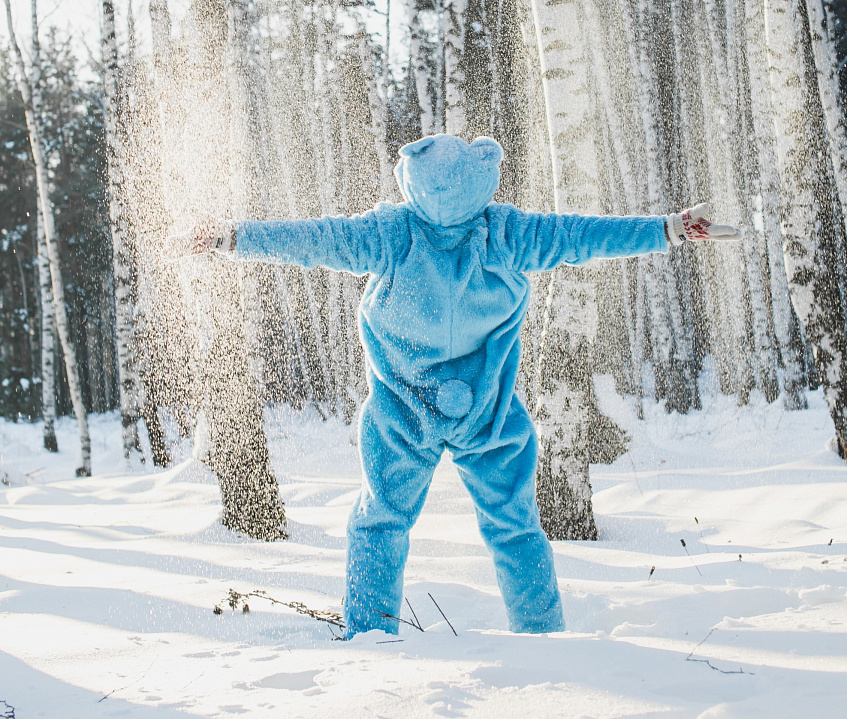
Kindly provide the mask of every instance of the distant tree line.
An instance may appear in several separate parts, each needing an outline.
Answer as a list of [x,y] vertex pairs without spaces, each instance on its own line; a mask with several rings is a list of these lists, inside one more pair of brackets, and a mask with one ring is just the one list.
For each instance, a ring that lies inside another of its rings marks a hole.
[[[97,81],[80,80],[80,65],[68,37],[51,28],[43,42],[45,130],[50,167],[51,195],[55,204],[58,237],[65,276],[67,304],[74,343],[81,360],[82,390],[87,408],[99,413],[115,408],[119,392],[115,359],[113,291],[108,211],[105,189],[105,154],[101,92]],[[8,50],[0,48],[0,415],[11,420],[35,420],[41,416],[41,300],[39,292],[35,174],[21,99]],[[71,406],[63,364],[57,362],[55,401],[59,414],[70,414]]]

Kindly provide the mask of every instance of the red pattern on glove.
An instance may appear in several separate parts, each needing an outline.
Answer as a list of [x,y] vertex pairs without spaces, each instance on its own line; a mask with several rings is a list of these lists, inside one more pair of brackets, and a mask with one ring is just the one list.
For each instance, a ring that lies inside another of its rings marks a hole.
[[701,217],[696,219],[692,218],[690,210],[686,210],[682,215],[683,228],[687,239],[691,241],[697,241],[710,240],[711,238],[707,230],[712,224],[707,218]]

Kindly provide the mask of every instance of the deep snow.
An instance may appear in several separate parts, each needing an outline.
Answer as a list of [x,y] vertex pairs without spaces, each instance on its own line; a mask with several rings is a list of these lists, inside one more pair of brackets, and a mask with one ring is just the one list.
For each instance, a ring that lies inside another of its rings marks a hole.
[[[59,422],[60,455],[41,452],[39,425],[0,423],[0,470],[12,483],[0,485],[0,700],[14,707],[16,718],[217,717],[248,713],[253,717],[495,717],[522,714],[528,717],[847,717],[847,467],[826,447],[831,425],[820,393],[810,393],[810,410],[790,413],[761,401],[737,409],[732,398],[706,391],[703,410],[683,417],[647,404],[645,421],[601,379],[598,384],[604,408],[630,433],[632,449],[613,465],[591,467],[601,541],[553,543],[568,632],[543,637],[509,634],[492,567],[476,528],[472,507],[450,462],[442,462],[412,538],[406,593],[426,632],[403,625],[399,639],[375,632],[337,643],[326,625],[255,599],[249,612],[211,612],[229,590],[263,589],[276,599],[338,609],[344,585],[345,519],[358,488],[359,468],[350,428],[280,408],[268,412],[271,450],[290,521],[290,540],[266,545],[234,536],[217,524],[218,492],[214,479],[182,452],[182,462],[164,473],[123,466],[119,423],[113,415],[92,418],[94,478],[74,479],[75,439],[72,421]],[[431,593],[459,633],[456,638],[427,595]]]

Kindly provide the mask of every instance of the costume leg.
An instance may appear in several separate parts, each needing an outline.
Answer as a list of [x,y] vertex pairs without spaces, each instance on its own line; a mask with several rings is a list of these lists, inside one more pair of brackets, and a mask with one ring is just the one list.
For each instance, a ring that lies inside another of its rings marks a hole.
[[418,419],[382,384],[375,381],[373,389],[363,408],[359,433],[363,472],[363,487],[348,522],[347,586],[344,610],[348,637],[374,628],[397,634],[398,622],[385,618],[384,614],[400,616],[403,588],[403,572],[409,549],[409,532],[420,512],[442,450],[440,446],[421,447],[423,433]]
[[499,437],[474,450],[454,449],[454,460],[473,499],[482,536],[493,555],[500,590],[505,602],[511,630],[515,632],[540,633],[564,630],[563,612],[554,569],[552,549],[541,527],[535,496],[535,474],[538,450],[535,432],[527,412],[519,400],[515,397]]

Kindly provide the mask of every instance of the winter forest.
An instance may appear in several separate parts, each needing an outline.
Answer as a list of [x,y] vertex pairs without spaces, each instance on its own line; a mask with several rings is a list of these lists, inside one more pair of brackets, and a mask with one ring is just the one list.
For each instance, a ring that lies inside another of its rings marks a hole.
[[[51,23],[46,0],[5,0],[0,74],[0,474],[10,491],[26,473],[9,449],[27,433],[26,454],[67,452],[65,479],[82,482],[105,473],[157,477],[198,462],[215,491],[216,541],[279,540],[268,547],[303,541],[306,521],[289,515],[305,490],[287,482],[300,465],[280,449],[314,441],[292,427],[309,419],[312,433],[355,452],[357,419],[368,389],[355,313],[367,279],[319,268],[232,261],[219,255],[184,257],[174,253],[173,238],[199,224],[237,219],[291,219],[363,213],[380,201],[402,202],[393,173],[401,145],[435,133],[496,138],[506,152],[496,200],[530,211],[600,215],[664,215],[709,201],[716,220],[742,229],[742,242],[688,244],[660,253],[532,274],[532,301],[523,330],[518,392],[536,424],[540,449],[536,486],[542,526],[550,540],[605,540],[592,495],[621,467],[636,474],[642,438],[751,413],[774,418],[787,464],[813,410],[828,448],[814,460],[840,488],[805,519],[843,532],[830,547],[847,541],[844,485],[847,416],[847,3],[840,0],[403,0],[199,0],[90,3],[101,33],[82,42]],[[472,716],[473,699],[442,687],[442,716]],[[582,706],[583,716],[647,716],[658,693],[638,709]],[[710,714],[695,700],[672,716],[758,716],[750,707]],[[824,581],[843,612],[847,582],[841,567]],[[104,422],[112,422],[114,443],[98,465],[98,438]],[[847,672],[844,650],[827,646],[831,672]],[[0,710],[15,703],[0,668]],[[0,512],[0,546],[15,533]],[[198,701],[188,715],[222,715]],[[756,453],[729,443],[742,464]],[[501,698],[493,717],[520,707]],[[783,610],[763,598],[756,614]],[[294,715],[321,715],[304,702]],[[185,716],[176,704],[156,716]],[[747,551],[729,548],[736,565]],[[0,618],[5,589],[0,563]]]

